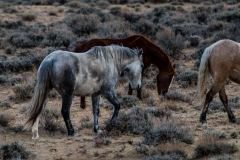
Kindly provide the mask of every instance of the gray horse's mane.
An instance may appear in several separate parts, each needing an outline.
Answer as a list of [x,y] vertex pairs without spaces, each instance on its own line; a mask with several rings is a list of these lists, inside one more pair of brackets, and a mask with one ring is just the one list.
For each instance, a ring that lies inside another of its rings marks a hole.
[[98,59],[100,59],[107,62],[114,60],[113,61],[118,64],[122,62],[122,60],[127,60],[125,59],[131,60],[135,59],[134,58],[138,53],[139,49],[130,49],[130,48],[117,45],[111,45],[107,46],[96,46],[89,50],[88,55],[92,56]]

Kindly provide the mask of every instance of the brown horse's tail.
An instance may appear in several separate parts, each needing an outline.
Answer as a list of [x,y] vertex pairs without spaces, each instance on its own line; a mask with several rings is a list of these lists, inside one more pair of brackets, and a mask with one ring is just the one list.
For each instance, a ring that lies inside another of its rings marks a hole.
[[200,67],[199,68],[198,77],[197,92],[194,97],[190,102],[191,103],[197,96],[197,99],[201,99],[200,100],[204,98],[204,92],[206,89],[206,83],[210,75],[209,68],[209,58],[212,52],[212,50],[214,46],[213,44],[212,46],[210,46],[205,49],[201,59]]
[[24,130],[29,129],[32,127],[35,122],[37,118],[40,114],[44,105],[47,96],[51,89],[51,85],[49,75],[49,73],[52,68],[52,63],[50,62],[43,62],[39,68],[37,78],[37,83],[34,91],[34,95],[31,101],[30,106],[27,113],[29,116],[27,121],[24,126]]

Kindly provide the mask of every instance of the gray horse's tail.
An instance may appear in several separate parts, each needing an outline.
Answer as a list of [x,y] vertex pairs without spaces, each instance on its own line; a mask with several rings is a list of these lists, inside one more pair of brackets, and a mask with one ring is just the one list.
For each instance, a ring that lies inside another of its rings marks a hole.
[[31,101],[29,109],[27,113],[29,116],[27,121],[24,126],[24,129],[30,129],[33,125],[40,114],[44,105],[46,99],[51,89],[51,84],[49,76],[49,72],[51,71],[52,67],[52,63],[48,62],[43,62],[39,68],[37,78],[37,83],[35,87],[34,94],[34,95]]
[[204,98],[204,92],[206,89],[206,83],[210,75],[209,68],[209,59],[213,49],[214,45],[212,45],[210,46],[205,49],[201,59],[201,61],[198,74],[198,78],[197,91],[194,97],[190,102],[191,103],[197,96],[197,99],[201,99],[200,100]]

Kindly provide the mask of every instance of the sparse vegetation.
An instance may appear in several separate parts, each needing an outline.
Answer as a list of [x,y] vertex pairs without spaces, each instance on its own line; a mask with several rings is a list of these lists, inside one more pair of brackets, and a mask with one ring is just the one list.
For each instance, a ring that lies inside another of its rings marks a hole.
[[10,144],[6,144],[1,146],[1,150],[3,151],[3,159],[31,159],[35,157],[33,154],[28,151],[27,150],[23,145],[21,142],[16,142],[18,141],[14,142]]
[[145,134],[144,137],[143,143],[145,144],[152,145],[156,145],[162,143],[178,141],[183,142],[188,144],[192,144],[194,141],[193,136],[189,134],[189,132],[185,129],[180,127],[176,124],[169,122],[163,122],[165,123],[161,123],[157,128],[154,128]]

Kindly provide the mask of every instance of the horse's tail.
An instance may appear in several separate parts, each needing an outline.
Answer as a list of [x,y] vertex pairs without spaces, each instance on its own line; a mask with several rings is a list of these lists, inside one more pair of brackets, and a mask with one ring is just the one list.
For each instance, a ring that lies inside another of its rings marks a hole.
[[197,97],[199,99],[203,99],[204,97],[204,92],[206,89],[206,83],[210,75],[209,68],[209,59],[213,49],[214,45],[213,45],[211,46],[210,46],[205,49],[201,59],[200,67],[199,68],[198,77],[197,92],[194,97],[191,101],[190,103]]
[[44,105],[46,99],[51,89],[51,84],[49,76],[50,72],[52,68],[52,62],[43,62],[39,68],[37,78],[37,83],[35,87],[34,94],[34,95],[31,101],[29,109],[27,113],[29,116],[24,126],[24,129],[30,129],[33,125],[40,114]]

